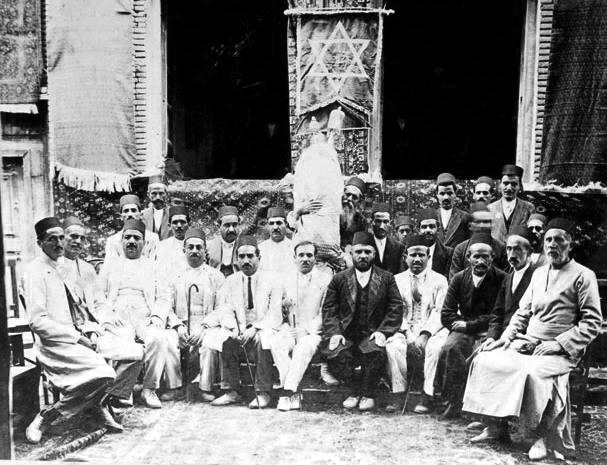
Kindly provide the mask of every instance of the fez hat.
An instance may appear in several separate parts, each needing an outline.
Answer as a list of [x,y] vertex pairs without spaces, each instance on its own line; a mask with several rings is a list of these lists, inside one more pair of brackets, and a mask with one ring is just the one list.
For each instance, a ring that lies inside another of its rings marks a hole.
[[244,246],[253,246],[257,248],[258,245],[257,240],[254,236],[248,235],[240,235],[237,240],[236,245],[236,249],[237,251],[239,247]]
[[528,228],[522,225],[517,225],[513,227],[512,228],[510,232],[509,231],[508,237],[515,236],[519,236],[525,239],[530,243],[531,243],[534,238],[533,234],[530,232]]
[[266,218],[270,218],[279,217],[286,218],[286,213],[284,208],[282,207],[270,207],[268,210]]
[[456,178],[450,173],[442,173],[438,175],[436,182],[437,185],[446,185],[451,184],[456,185]]
[[206,242],[206,236],[203,230],[202,230],[198,228],[190,228],[186,231],[184,239],[184,244],[188,239],[193,238],[197,238],[201,239]]
[[477,201],[470,206],[470,214],[472,214],[478,212],[486,212],[490,211],[485,201]]
[[157,174],[149,177],[148,184],[148,188],[152,187],[154,185],[161,185],[165,187],[166,189],[166,182],[164,178],[161,174]]
[[437,212],[433,209],[428,208],[423,210],[419,213],[418,221],[421,223],[421,221],[428,220],[433,219],[431,220],[435,220],[438,222],[439,220]]
[[379,213],[389,213],[390,215],[391,210],[389,204],[384,202],[374,202],[372,206],[372,214]]
[[547,220],[546,216],[539,213],[532,213],[527,221],[528,222],[532,220],[538,220],[542,222],[545,226],[547,224]]
[[185,215],[187,220],[189,221],[189,215],[188,215],[186,207],[182,205],[177,206],[173,205],[169,207],[169,222],[171,221],[173,216],[176,215]]
[[352,241],[352,245],[364,245],[373,247],[375,246],[374,237],[370,232],[359,231],[354,233],[353,239]]
[[71,226],[76,225],[80,226],[84,228],[85,226],[84,224],[78,217],[74,216],[68,216],[63,222],[63,228],[64,230]]
[[404,225],[409,225],[413,227],[414,226],[414,222],[410,216],[408,215],[398,215],[395,221],[395,225],[397,228]]
[[551,229],[560,229],[566,231],[569,235],[573,235],[575,231],[575,227],[574,223],[564,218],[554,218],[548,222],[546,228],[546,232]]
[[124,205],[133,204],[137,205],[140,209],[140,200],[138,196],[133,194],[127,194],[120,197],[120,209],[122,209]]
[[363,194],[364,194],[366,190],[366,185],[364,181],[358,177],[354,176],[353,176],[349,178],[350,179],[346,182],[346,186],[353,186],[359,189],[362,195]]
[[502,175],[515,176],[516,176],[520,179],[523,179],[522,178],[524,171],[522,167],[515,165],[511,164],[507,164],[503,166],[502,171]]
[[422,246],[427,247],[427,244],[425,239],[423,235],[419,234],[412,234],[407,237],[406,242],[406,248],[417,246]]
[[145,238],[145,225],[142,220],[136,219],[127,219],[124,224],[123,231],[123,232],[129,230],[135,230],[140,232]]
[[62,226],[59,221],[56,217],[47,217],[38,221],[34,226],[37,237],[42,237],[49,229],[57,227],[62,228]]
[[493,179],[487,176],[480,176],[474,183],[475,186],[479,184],[484,183],[489,184],[492,188],[494,183]]
[[478,232],[473,234],[468,245],[471,246],[474,244],[481,243],[491,246],[492,244],[491,234],[484,232]]
[[225,216],[232,215],[238,216],[238,211],[236,207],[228,205],[223,205],[225,206],[220,207],[218,211],[218,218],[221,218]]

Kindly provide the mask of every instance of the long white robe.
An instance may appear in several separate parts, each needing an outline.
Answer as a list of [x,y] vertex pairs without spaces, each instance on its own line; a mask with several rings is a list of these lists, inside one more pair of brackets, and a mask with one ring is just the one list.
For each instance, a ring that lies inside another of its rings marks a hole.
[[[107,238],[105,250],[105,257],[104,262],[105,264],[118,257],[124,257],[124,252],[122,246],[122,230],[121,230]],[[160,241],[158,235],[150,230],[146,230],[145,234],[144,245],[142,252],[142,256],[156,261],[158,245]]]
[[179,240],[172,236],[161,241],[158,245],[156,257],[156,260],[163,274],[167,276],[171,276],[180,271],[185,266],[186,262],[184,250],[183,240]]
[[282,241],[276,242],[271,239],[267,239],[259,244],[260,260],[258,271],[264,273],[277,273],[282,275],[289,274],[295,270],[294,253],[293,249],[294,245],[293,241],[285,237]]

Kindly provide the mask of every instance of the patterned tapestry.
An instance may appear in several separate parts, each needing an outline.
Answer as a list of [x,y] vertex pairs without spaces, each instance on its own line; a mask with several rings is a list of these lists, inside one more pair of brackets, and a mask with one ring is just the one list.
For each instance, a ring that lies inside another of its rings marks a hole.
[[40,0],[1,0],[0,5],[0,104],[13,104],[34,103],[39,100],[40,82],[43,69],[42,63],[41,40],[40,36],[41,26]]

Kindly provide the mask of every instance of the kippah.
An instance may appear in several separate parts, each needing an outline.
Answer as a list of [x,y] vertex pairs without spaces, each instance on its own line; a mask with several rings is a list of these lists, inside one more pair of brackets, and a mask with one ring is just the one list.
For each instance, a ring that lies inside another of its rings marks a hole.
[[39,237],[45,234],[49,229],[57,227],[62,227],[59,221],[56,217],[47,217],[38,221],[34,226],[36,234]]
[[474,233],[471,238],[468,246],[472,246],[473,244],[482,243],[490,246],[492,245],[492,241],[491,236],[489,233],[480,232],[478,233]]
[[201,239],[206,242],[206,237],[205,232],[198,228],[190,228],[186,231],[184,239],[184,244],[188,239],[193,238],[197,238]]
[[284,208],[282,207],[271,207],[268,209],[267,216],[266,216],[269,220],[269,218],[278,217],[286,218],[286,213]]
[[127,195],[123,195],[120,199],[120,208],[121,208],[125,205],[130,204],[134,204],[140,207],[140,200],[138,196],[133,194],[125,194]]
[[257,240],[254,236],[248,235],[242,235],[238,237],[236,245],[236,249],[237,249],[242,246],[252,246],[257,247]]
[[482,176],[478,178],[474,183],[475,186],[481,183],[485,183],[490,185],[492,187],[494,182],[493,179],[487,176]]
[[541,221],[545,226],[547,222],[547,218],[546,216],[539,213],[534,213],[529,216],[528,222],[532,220],[537,220]]
[[218,213],[218,217],[222,219],[223,216],[234,215],[238,216],[238,211],[236,207],[234,206],[227,205],[219,208]]
[[384,202],[374,202],[372,206],[372,214],[378,213],[379,212],[383,212],[390,213],[391,211],[389,204]]
[[63,222],[63,228],[64,230],[71,226],[76,225],[80,226],[84,228],[85,226],[81,220],[77,217],[73,216],[68,216]]
[[406,244],[406,248],[417,246],[423,246],[427,247],[427,243],[423,235],[417,234],[412,234],[408,236],[407,235]]
[[443,173],[439,174],[436,181],[437,185],[456,184],[456,180],[454,176],[450,173]]
[[395,221],[395,225],[397,228],[404,225],[409,225],[413,227],[414,226],[414,222],[410,216],[408,215],[398,215]]
[[525,239],[531,243],[533,239],[533,235],[526,226],[521,225],[517,225],[513,227],[508,235],[508,237],[515,236],[519,236]]
[[488,212],[489,210],[488,206],[487,206],[486,202],[482,201],[477,201],[470,206],[470,212],[471,214],[477,212]]
[[366,185],[364,181],[356,176],[352,176],[346,183],[346,186],[350,185],[355,187],[359,189],[361,193],[365,193],[366,189]]
[[353,239],[352,241],[352,245],[365,245],[374,247],[374,239],[372,234],[368,232],[360,231],[354,233]]
[[548,224],[546,227],[546,232],[551,229],[560,229],[565,231],[571,235],[575,232],[575,225],[570,221],[564,218],[554,218],[548,222]]
[[438,223],[439,219],[436,210],[428,208],[429,209],[425,209],[420,212],[418,218],[419,222],[426,220],[432,219],[437,221]]
[[175,215],[185,215],[187,219],[189,216],[187,212],[187,210],[185,206],[181,205],[177,206],[173,205],[169,207],[169,221],[171,221],[172,217]]
[[145,225],[142,220],[136,219],[127,219],[124,224],[123,231],[123,232],[129,230],[135,230],[141,232],[145,238]]
[[511,164],[507,164],[503,166],[502,171],[502,175],[515,176],[522,178],[524,171],[522,167],[515,165]]

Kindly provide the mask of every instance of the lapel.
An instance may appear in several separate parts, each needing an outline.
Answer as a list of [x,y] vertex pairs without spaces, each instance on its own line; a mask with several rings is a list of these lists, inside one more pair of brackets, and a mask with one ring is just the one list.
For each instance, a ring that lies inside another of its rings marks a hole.
[[376,308],[375,304],[377,300],[378,293],[381,285],[381,277],[379,276],[378,269],[373,267],[371,275],[369,284],[370,288],[369,287],[368,310],[367,315],[370,316],[372,311]]
[[494,217],[494,222],[495,228],[499,234],[495,237],[501,238],[507,236],[507,231],[505,222],[504,213],[503,203],[501,199],[500,199],[495,212]]
[[512,300],[515,302],[519,301],[526,290],[530,282],[532,276],[535,269],[531,264],[525,272],[522,277],[513,295],[511,291],[512,282],[513,278],[513,272],[508,277],[508,290],[512,295]]
[[432,269],[434,270],[442,268],[443,263],[445,258],[445,250],[443,245],[441,241],[437,239],[435,243],[434,253],[432,257]]
[[403,283],[402,281],[403,294],[402,296],[408,310],[412,307],[412,300],[411,277],[411,273],[408,269],[403,275]]
[[461,222],[461,215],[460,210],[454,207],[452,214],[449,220],[445,234],[444,242],[447,243],[451,240],[458,228]]
[[517,198],[514,210],[513,211],[510,222],[511,226],[523,224],[525,220],[524,215],[525,215],[524,206],[521,199]]
[[348,300],[353,313],[354,313],[356,302],[357,283],[355,269],[353,266],[349,271],[349,275],[347,276],[348,294]]

